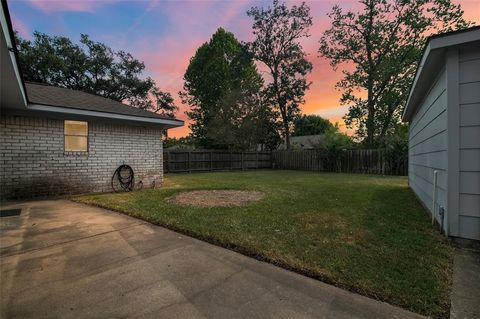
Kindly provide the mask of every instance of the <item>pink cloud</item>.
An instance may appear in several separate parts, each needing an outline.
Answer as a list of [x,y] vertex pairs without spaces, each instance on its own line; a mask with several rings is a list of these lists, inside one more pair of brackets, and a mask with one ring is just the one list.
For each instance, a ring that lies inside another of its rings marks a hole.
[[[161,47],[164,52],[157,55],[152,54],[150,61],[154,62],[155,76],[160,86],[165,83],[164,89],[172,87],[172,93],[177,93],[183,84],[182,77],[188,63],[188,58],[192,56],[199,45],[209,39],[210,35],[205,36],[205,32],[198,32],[203,25],[198,21],[218,21],[217,26],[222,26],[233,32],[241,40],[248,41],[252,39],[251,30],[251,19],[245,15],[247,10],[251,5],[265,5],[257,2],[247,3],[243,1],[236,1],[221,12],[219,17],[217,12],[212,12],[211,1],[202,1],[203,5],[195,11],[195,19],[189,17],[191,10],[178,10],[174,6],[170,7],[171,12],[178,21],[183,21],[177,26],[184,37],[182,44],[172,40],[163,42]],[[348,110],[348,106],[339,106],[341,92],[335,89],[335,85],[343,76],[340,70],[334,71],[326,60],[318,55],[319,40],[322,34],[331,24],[327,14],[335,4],[340,4],[344,10],[358,10],[359,4],[357,0],[347,1],[326,0],[322,1],[308,1],[314,21],[311,31],[311,37],[302,41],[304,48],[308,54],[308,58],[313,64],[313,72],[307,76],[312,83],[305,97],[306,102],[301,107],[303,114],[317,114],[339,124],[342,131],[353,134],[353,130],[347,128],[342,118]],[[479,25],[480,0],[454,0],[455,3],[460,3],[465,11],[465,18],[476,21]],[[170,136],[182,137],[189,133],[187,120],[185,127],[175,129],[169,132]],[[179,117],[185,120],[186,116],[182,113],[189,108],[185,105],[181,105]],[[302,3],[299,1],[287,1],[289,5]],[[167,61],[154,61],[156,57],[161,58],[165,57]],[[175,82],[167,79],[170,74],[175,77]],[[263,66],[259,66],[259,70],[263,70]]]
[[46,13],[59,12],[64,11],[87,12],[92,12],[100,6],[105,5],[112,1],[106,0],[99,1],[93,0],[72,0],[68,1],[56,0],[28,0],[32,5],[38,9]]
[[16,17],[13,16],[12,18],[12,22],[14,30],[17,31],[20,36],[25,39],[31,39],[31,34],[28,26],[22,21]]
[[456,4],[460,4],[462,8],[464,11],[464,18],[471,21],[475,22],[476,25],[480,25],[480,1],[476,0],[451,0]]
[[[136,56],[145,63],[146,69],[151,77],[155,80],[160,89],[170,92],[174,96],[176,104],[181,108],[177,117],[183,120],[188,120],[184,112],[189,110],[189,106],[182,104],[178,94],[183,88],[183,75],[188,66],[190,58],[194,55],[197,48],[201,45],[202,41],[198,40],[185,42],[177,37],[166,37],[168,38],[148,39],[144,39],[136,43]],[[174,133],[179,131],[178,136],[182,136],[188,133],[186,130],[179,129],[172,132],[173,136],[178,135]]]
[[[175,32],[185,33],[185,37],[173,37],[169,39],[161,39],[158,45],[158,53],[153,52],[145,59],[148,70],[153,71],[153,76],[164,90],[172,89],[171,93],[176,93],[182,88],[183,82],[182,77],[188,65],[189,58],[194,55],[196,49],[204,42],[208,40],[217,27],[221,26],[234,33],[239,40],[247,41],[252,40],[251,27],[252,20],[245,13],[252,4],[240,1],[227,5],[222,10],[212,11],[212,7],[208,7],[208,3],[197,11],[194,18],[184,21],[182,16],[179,21],[183,21]],[[311,30],[311,37],[302,41],[305,50],[309,54],[308,58],[314,65],[313,71],[308,77],[312,84],[306,95],[306,103],[301,107],[303,112],[307,114],[319,114],[339,123],[344,131],[344,124],[341,118],[345,113],[346,107],[337,106],[341,93],[333,89],[336,82],[342,77],[342,73],[333,71],[325,59],[318,57],[318,41],[322,33],[329,25],[326,15],[334,4],[334,1],[320,3],[316,2],[310,3],[312,14],[315,18],[315,23]],[[198,33],[198,21],[217,21],[211,27],[211,33],[206,35],[205,29]],[[170,136],[180,137],[189,133],[188,120],[185,127],[171,130]],[[184,111],[188,110],[189,106],[180,104],[179,118],[187,121]],[[181,12],[171,11],[177,20],[177,15],[183,16],[188,10]],[[259,70],[264,72],[264,67],[259,64]]]
[[160,2],[159,0],[149,0],[143,14],[136,18],[132,25],[129,27],[128,31],[131,31],[135,29],[139,26],[140,26],[142,22],[148,14],[156,8],[157,8]]
[[244,1],[233,1],[229,2],[225,9],[221,11],[221,15],[219,19],[218,25],[226,27],[234,22],[243,22],[241,18],[246,16],[246,12],[250,7],[249,3]]
[[[169,17],[172,21],[172,36],[164,36],[156,38],[143,38],[136,41],[134,45],[136,56],[145,63],[148,72],[162,90],[169,91],[174,96],[176,104],[181,108],[177,117],[186,121],[186,126],[172,131],[170,136],[183,136],[189,133],[188,126],[189,122],[185,112],[191,108],[181,103],[178,93],[183,89],[183,75],[187,68],[190,60],[199,46],[208,41],[219,26],[231,29],[227,26],[232,26],[237,37],[249,34],[250,23],[239,19],[246,20],[245,12],[248,7],[248,3],[243,1],[224,3],[219,7],[219,2],[207,1],[182,3],[181,11],[179,6],[169,2],[160,9],[167,12]],[[194,9],[195,14],[194,19],[190,16]],[[238,32],[239,27],[242,27],[242,32]]]

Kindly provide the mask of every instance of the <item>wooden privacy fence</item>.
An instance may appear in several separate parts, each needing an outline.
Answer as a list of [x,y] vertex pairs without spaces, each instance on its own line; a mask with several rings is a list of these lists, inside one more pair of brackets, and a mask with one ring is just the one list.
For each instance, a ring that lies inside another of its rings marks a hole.
[[408,160],[406,154],[392,154],[383,149],[356,149],[354,150],[339,150],[333,153],[323,150],[316,150],[280,151],[268,152],[264,151],[256,152],[202,151],[164,151],[164,172],[179,172],[210,171],[221,170],[247,169],[270,168],[315,171],[393,175],[408,175]]
[[280,169],[308,170],[313,171],[342,172],[349,173],[360,173],[392,175],[408,175],[408,158],[406,154],[392,154],[383,149],[357,149],[355,150],[339,150],[333,153],[323,150],[276,151],[272,153],[272,167]]
[[223,170],[244,169],[272,168],[271,152],[240,152],[218,151],[208,151],[203,150],[199,151],[165,151],[163,156],[164,160],[164,172],[182,172],[205,171]]

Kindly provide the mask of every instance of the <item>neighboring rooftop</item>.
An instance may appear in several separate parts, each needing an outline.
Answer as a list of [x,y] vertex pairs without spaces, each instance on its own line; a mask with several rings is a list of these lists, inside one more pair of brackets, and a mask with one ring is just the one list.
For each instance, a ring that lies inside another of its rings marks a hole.
[[51,86],[39,83],[29,82],[25,82],[29,103],[37,104],[64,107],[84,110],[104,112],[127,115],[154,118],[166,119],[173,120],[174,118],[162,115],[149,111],[133,107],[110,99],[76,90]]
[[[299,147],[303,149],[311,149],[318,148],[321,142],[325,139],[325,135],[323,134],[319,134],[317,135],[293,136],[290,137],[290,142],[293,147]],[[282,143],[279,147],[280,150],[286,149],[286,147],[285,143]]]

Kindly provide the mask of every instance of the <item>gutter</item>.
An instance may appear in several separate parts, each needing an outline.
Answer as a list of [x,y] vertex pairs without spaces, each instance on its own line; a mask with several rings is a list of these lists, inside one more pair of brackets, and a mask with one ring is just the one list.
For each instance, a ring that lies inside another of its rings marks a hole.
[[46,112],[58,115],[69,116],[75,115],[76,116],[93,117],[98,118],[115,120],[126,121],[149,124],[154,124],[163,125],[171,128],[175,127],[179,127],[184,125],[184,121],[176,119],[155,118],[114,113],[88,110],[78,109],[56,106],[36,104],[27,104],[27,110],[43,112]]
[[28,102],[28,98],[25,84],[23,80],[23,76],[21,70],[21,68],[18,62],[19,61],[18,52],[15,39],[8,7],[7,0],[1,0],[1,7],[2,15],[0,21],[4,35],[5,40],[10,54],[10,58],[12,61],[12,65],[21,91],[24,104],[26,106]]

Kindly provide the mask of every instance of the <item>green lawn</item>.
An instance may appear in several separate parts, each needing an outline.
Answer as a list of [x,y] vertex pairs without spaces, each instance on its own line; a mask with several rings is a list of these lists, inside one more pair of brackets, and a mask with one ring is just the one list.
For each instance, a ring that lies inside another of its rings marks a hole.
[[[371,175],[335,174],[292,171],[265,170],[261,171],[204,173],[167,175],[163,189],[113,194],[92,195],[76,197],[75,200],[116,210],[215,243],[347,289],[397,305],[425,315],[436,317],[448,317],[452,264],[452,251],[447,240],[432,227],[424,210],[409,188],[405,177],[387,177]],[[230,189],[253,190],[264,192],[265,196],[261,201],[242,207],[205,208],[182,206],[167,202],[166,198],[180,191],[199,189]]]

